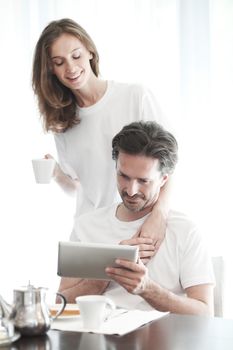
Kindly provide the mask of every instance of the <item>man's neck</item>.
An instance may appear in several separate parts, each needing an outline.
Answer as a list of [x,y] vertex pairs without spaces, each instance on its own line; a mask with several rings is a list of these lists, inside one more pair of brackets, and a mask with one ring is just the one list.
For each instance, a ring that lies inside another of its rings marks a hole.
[[128,209],[129,208],[124,207],[126,206],[122,203],[118,205],[116,212],[116,216],[118,220],[127,222],[134,221],[138,220],[145,216],[152,211],[152,207],[148,207],[140,211],[135,212]]

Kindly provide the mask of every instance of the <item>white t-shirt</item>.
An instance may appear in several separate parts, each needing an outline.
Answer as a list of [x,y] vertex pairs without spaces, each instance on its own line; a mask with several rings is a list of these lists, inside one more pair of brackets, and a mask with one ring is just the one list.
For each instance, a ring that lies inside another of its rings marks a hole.
[[111,155],[112,147],[111,143],[114,136],[121,130],[123,126],[135,121],[145,120],[154,120],[164,125],[165,121],[161,120],[162,114],[154,97],[151,92],[138,85],[126,84],[109,81],[106,92],[102,98],[95,104],[89,107],[83,108],[78,108],[77,112],[81,120],[81,123],[61,134],[55,134],[55,139],[59,162],[64,172],[72,177],[80,179],[81,187],[77,194],[77,202],[76,217],[91,210],[101,207],[110,205],[119,200],[116,184],[115,169],[115,163],[112,159]]
[[[211,260],[209,256],[205,245],[196,225],[183,214],[175,211],[170,211],[168,216],[166,236],[157,254],[151,259],[147,265],[151,279],[176,294],[181,295],[185,293],[184,289],[196,285],[210,283],[214,283],[214,278]],[[132,237],[145,219],[145,217],[139,220],[128,222],[121,221],[116,218],[116,214],[117,203],[111,206],[102,208],[80,216],[76,221],[75,229],[71,235],[70,240],[74,241],[117,244],[122,240]],[[112,298],[118,306],[126,308],[134,308],[148,310],[153,309],[144,299],[139,296],[128,293],[125,289],[114,282],[111,282],[105,294]]]

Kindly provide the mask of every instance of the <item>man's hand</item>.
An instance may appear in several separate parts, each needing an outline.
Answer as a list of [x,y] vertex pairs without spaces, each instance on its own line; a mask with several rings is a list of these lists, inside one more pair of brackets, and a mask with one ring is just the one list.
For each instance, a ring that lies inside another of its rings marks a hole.
[[125,245],[138,246],[139,248],[139,256],[142,261],[144,264],[148,262],[150,259],[155,253],[155,246],[153,245],[153,241],[151,238],[147,238],[137,237],[133,236],[132,238],[125,240],[121,241],[119,244]]
[[109,267],[105,270],[108,276],[110,277],[130,293],[139,295],[156,310],[164,312],[169,312],[181,314],[192,314],[213,316],[213,284],[205,284],[193,286],[185,289],[187,296],[180,296],[163,287],[149,278],[147,267],[139,260],[138,264],[127,260],[117,259],[116,262],[119,267]]
[[117,258],[116,263],[120,267],[107,267],[105,271],[109,277],[110,277],[124,288],[130,293],[135,294],[141,294],[145,289],[148,282],[149,282],[148,271],[147,267],[142,263],[140,258],[137,264],[128,260],[118,259]]

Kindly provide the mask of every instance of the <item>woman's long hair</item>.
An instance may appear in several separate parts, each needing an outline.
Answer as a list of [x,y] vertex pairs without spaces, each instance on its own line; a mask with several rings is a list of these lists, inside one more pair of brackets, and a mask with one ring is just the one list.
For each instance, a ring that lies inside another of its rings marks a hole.
[[42,32],[35,49],[33,64],[32,81],[32,85],[34,92],[38,99],[39,110],[43,120],[44,127],[46,131],[63,132],[72,127],[80,122],[79,118],[76,111],[77,107],[77,102],[75,97],[71,90],[62,84],[52,72],[52,65],[50,57],[50,49],[55,40],[63,34],[66,33],[70,34],[78,38],[92,55],[90,63],[93,72],[98,78],[99,72],[99,56],[95,45],[93,41],[86,31],[78,24],[72,20],[67,18],[50,22],[46,28]]

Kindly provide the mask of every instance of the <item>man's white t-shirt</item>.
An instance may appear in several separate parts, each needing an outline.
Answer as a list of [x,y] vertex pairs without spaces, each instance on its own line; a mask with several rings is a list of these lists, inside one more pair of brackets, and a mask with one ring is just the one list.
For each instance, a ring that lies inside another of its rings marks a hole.
[[[184,214],[170,210],[168,218],[166,236],[157,254],[151,259],[147,265],[151,279],[158,283],[165,288],[179,295],[185,294],[184,289],[192,286],[201,284],[214,283],[214,278],[211,260],[209,256],[204,242],[195,224],[187,218]],[[70,240],[74,241],[102,243],[117,244],[121,241],[132,237],[145,219],[145,217],[139,220],[128,222],[121,221],[116,218],[116,211],[117,205],[115,204],[109,207],[105,207],[83,215],[77,219],[75,229],[71,235]],[[134,308],[148,310],[153,309],[144,299],[139,296],[128,293],[125,289],[114,282],[111,282],[105,294],[112,298],[118,306],[126,308]]]
[[154,95],[148,90],[139,85],[120,83],[108,81],[107,89],[103,97],[95,104],[89,107],[82,108],[78,108],[77,112],[81,120],[79,124],[61,134],[55,134],[55,140],[58,156],[59,163],[63,171],[74,179],[79,179],[81,184],[80,188],[77,194],[77,207],[75,217],[97,208],[110,205],[120,200],[117,190],[115,175],[115,163],[112,159],[111,155],[112,149],[112,138],[126,125],[132,122],[153,120],[165,126],[165,121]]

